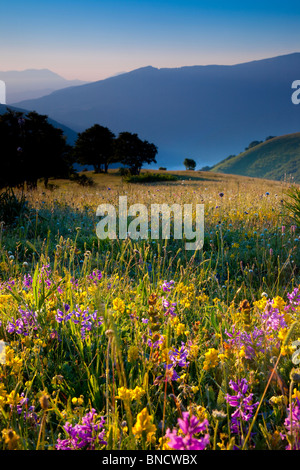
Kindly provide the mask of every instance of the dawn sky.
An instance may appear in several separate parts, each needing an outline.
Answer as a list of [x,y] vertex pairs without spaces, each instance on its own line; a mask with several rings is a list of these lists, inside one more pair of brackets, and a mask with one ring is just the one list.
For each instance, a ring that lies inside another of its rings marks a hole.
[[240,1],[152,0],[124,1],[108,0],[54,0],[50,2],[30,0],[20,0],[8,2],[0,1],[1,10],[0,19],[0,71],[21,70],[32,68],[48,68],[68,79],[97,80],[122,72],[149,65],[156,67],[178,67],[187,65],[232,64],[300,51],[300,3],[296,1]]

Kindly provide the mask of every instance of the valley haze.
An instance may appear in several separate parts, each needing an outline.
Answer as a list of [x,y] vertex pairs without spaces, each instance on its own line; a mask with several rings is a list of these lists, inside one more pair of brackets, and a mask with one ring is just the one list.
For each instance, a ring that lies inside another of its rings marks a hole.
[[153,143],[158,146],[157,167],[162,165],[170,169],[182,169],[184,158],[193,158],[197,163],[197,170],[203,166],[216,164],[231,154],[239,154],[252,140],[263,140],[269,135],[277,136],[299,131],[300,109],[292,103],[292,83],[300,78],[300,52],[234,65],[187,66],[179,68],[163,68],[145,67],[99,81],[60,89],[40,98],[18,101],[12,105],[44,114],[77,132],[81,132],[96,123],[107,127],[116,134],[125,131],[137,133],[139,137]]

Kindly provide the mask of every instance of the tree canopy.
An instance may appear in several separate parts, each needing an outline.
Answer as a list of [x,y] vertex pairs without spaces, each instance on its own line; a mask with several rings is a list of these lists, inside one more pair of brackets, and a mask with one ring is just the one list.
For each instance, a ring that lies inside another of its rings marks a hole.
[[142,167],[144,163],[150,164],[152,163],[156,163],[155,157],[157,153],[158,149],[154,144],[147,141],[143,141],[139,138],[137,134],[128,132],[121,132],[118,137],[115,141],[115,155],[117,160],[128,167],[132,175],[139,175]]
[[196,166],[196,162],[192,159],[186,158],[183,163],[186,168],[186,170],[195,170]]
[[115,135],[106,127],[96,124],[78,135],[74,148],[74,156],[77,162],[84,165],[92,165],[96,173],[98,173],[103,170],[107,173],[108,165],[114,161],[115,161],[114,144]]
[[0,139],[1,143],[0,154],[1,169],[0,178],[0,187],[23,185],[25,182],[31,187],[36,187],[38,178],[44,178],[46,184],[49,177],[67,177],[71,168],[71,163],[68,159],[68,155],[71,147],[67,145],[66,140],[61,129],[56,128],[47,121],[48,117],[34,112],[30,112],[26,115],[21,112],[16,112],[9,109],[6,113],[0,116]]

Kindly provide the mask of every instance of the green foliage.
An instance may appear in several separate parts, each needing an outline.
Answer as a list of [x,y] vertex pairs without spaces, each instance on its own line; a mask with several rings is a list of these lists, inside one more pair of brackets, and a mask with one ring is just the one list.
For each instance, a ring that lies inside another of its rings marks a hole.
[[73,151],[74,157],[77,162],[84,165],[90,165],[94,166],[95,172],[98,173],[103,170],[107,172],[109,164],[116,160],[114,157],[114,142],[115,136],[109,129],[98,124],[97,123],[78,135]]
[[188,170],[195,170],[196,166],[196,162],[192,159],[186,158],[183,163],[187,171]]
[[173,181],[177,181],[178,179],[179,178],[175,175],[169,174],[163,175],[165,174],[145,173],[138,175],[128,175],[124,177],[124,181],[128,183],[151,183],[156,182]]
[[67,177],[70,171],[71,163],[68,156],[70,148],[66,143],[62,130],[56,128],[49,123],[47,117],[34,112],[30,112],[25,115],[22,113],[10,110],[0,117],[0,136],[3,158],[1,162],[0,187],[11,187],[23,185],[26,183],[28,187],[36,188],[38,179],[45,178],[45,185],[47,184],[49,177]]
[[129,167],[131,175],[139,175],[141,169],[144,164],[156,163],[155,157],[158,151],[157,147],[153,144],[147,141],[143,141],[139,138],[137,134],[133,134],[128,132],[121,132],[115,142],[115,156],[116,160]]
[[272,138],[243,152],[236,156],[228,157],[212,167],[211,171],[221,173],[223,173],[276,180],[280,181],[292,179],[293,183],[300,183],[300,133],[296,133]]

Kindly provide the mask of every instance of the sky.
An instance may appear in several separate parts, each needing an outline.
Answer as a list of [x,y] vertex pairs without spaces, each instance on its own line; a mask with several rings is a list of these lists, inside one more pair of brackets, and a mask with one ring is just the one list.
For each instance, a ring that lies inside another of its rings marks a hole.
[[216,64],[233,64],[277,56],[300,51],[300,1],[271,1],[243,0],[234,1],[184,0],[127,0],[54,0],[50,2],[38,0],[28,0],[6,1],[0,0],[0,71],[48,68],[68,79],[77,79],[92,81],[100,80],[116,74],[151,65],[156,68]]

